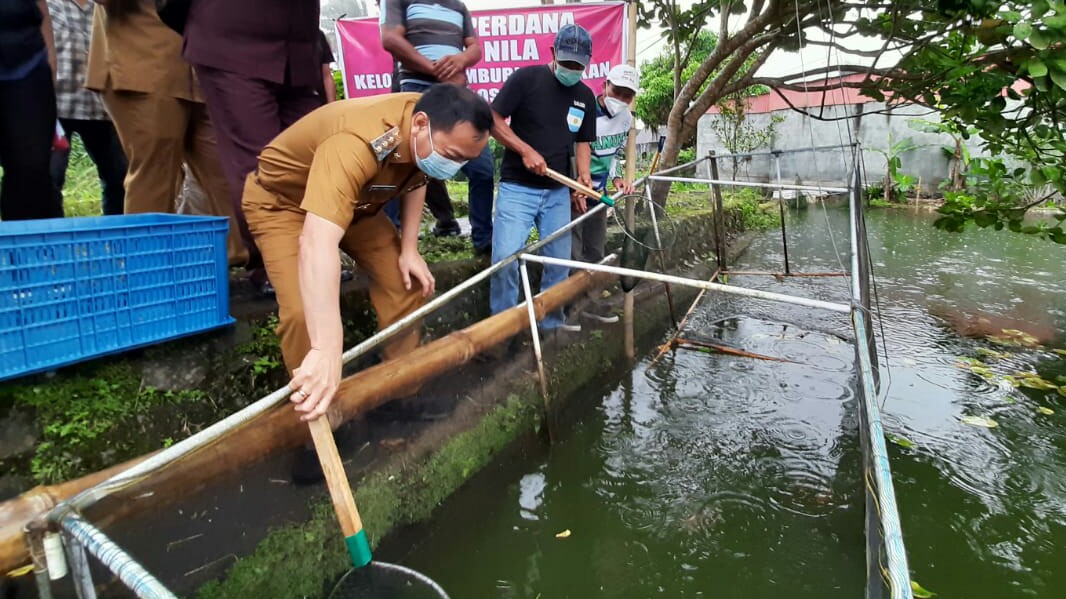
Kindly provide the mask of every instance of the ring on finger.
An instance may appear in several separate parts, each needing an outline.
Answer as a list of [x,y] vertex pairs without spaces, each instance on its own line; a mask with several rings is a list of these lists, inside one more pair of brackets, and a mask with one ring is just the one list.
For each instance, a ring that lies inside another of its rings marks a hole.
[[297,396],[301,400],[306,398],[307,394],[303,391],[300,389],[295,390],[292,395]]

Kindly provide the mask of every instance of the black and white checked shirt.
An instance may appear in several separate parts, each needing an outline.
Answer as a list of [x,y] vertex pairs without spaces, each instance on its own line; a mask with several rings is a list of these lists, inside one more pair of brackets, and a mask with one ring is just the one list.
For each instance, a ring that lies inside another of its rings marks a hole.
[[53,28],[57,58],[56,90],[57,110],[59,118],[83,120],[108,120],[109,116],[98,94],[84,88],[91,35],[94,3],[88,0],[83,8],[74,0],[47,0]]

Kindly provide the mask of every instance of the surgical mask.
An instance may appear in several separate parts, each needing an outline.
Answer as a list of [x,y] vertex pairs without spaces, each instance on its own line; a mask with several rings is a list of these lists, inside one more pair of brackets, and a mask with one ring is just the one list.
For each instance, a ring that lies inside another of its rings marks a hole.
[[557,63],[554,72],[556,78],[561,84],[567,87],[571,87],[577,84],[582,79],[582,71],[570,69],[562,66]]
[[415,156],[417,166],[429,177],[440,180],[447,180],[452,178],[466,163],[466,161],[458,162],[447,158],[436,152],[433,144],[431,127],[427,122],[427,128],[431,150],[431,153],[425,158],[419,157],[417,150],[417,136],[415,140]]
[[626,114],[630,109],[628,104],[618,99],[608,96],[604,98],[604,100],[608,115],[612,118]]

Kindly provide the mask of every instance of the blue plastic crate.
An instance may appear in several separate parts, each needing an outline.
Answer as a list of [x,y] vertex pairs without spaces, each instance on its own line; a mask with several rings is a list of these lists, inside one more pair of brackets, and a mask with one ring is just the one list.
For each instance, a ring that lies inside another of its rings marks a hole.
[[162,214],[138,215],[0,222],[0,380],[46,370],[231,324],[235,321],[229,314],[229,287],[226,241],[228,222],[227,218]]

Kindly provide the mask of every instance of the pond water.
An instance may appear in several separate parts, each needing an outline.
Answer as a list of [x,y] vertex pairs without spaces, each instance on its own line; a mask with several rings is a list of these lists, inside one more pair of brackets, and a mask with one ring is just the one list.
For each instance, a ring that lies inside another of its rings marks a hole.
[[[654,350],[620,378],[576,401],[550,446],[521,447],[469,483],[439,509],[431,523],[385,543],[376,556],[420,570],[437,580],[456,598],[544,599],[601,597],[856,598],[865,590],[862,475],[851,334],[846,318],[760,302],[708,294],[686,328],[686,337],[721,341],[783,362],[676,349],[653,364]],[[934,230],[930,214],[881,210],[867,217],[881,319],[882,402],[886,430],[897,441],[889,447],[912,578],[942,598],[991,599],[1065,596],[1066,575],[1066,399],[1056,391],[1020,391],[1003,376],[1038,369],[1050,381],[1066,373],[1066,360],[1048,349],[1061,346],[1066,324],[1066,248],[1019,235],[972,230],[956,236]],[[846,210],[816,207],[788,214],[790,259],[794,271],[840,271],[847,262]],[[847,280],[732,276],[732,284],[840,301],[847,297]],[[781,270],[782,256],[778,231],[760,235],[733,270]],[[967,336],[1018,328],[1038,337],[1046,349],[1019,349]],[[984,360],[978,375],[959,365],[959,357]]]

